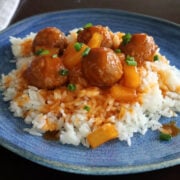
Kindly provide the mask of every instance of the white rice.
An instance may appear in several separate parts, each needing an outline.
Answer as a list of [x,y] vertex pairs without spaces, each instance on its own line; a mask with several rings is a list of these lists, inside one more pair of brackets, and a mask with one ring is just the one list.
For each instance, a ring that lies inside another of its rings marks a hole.
[[[94,108],[94,114],[100,110],[96,107],[98,103],[93,98],[99,98],[99,90],[95,88],[86,90],[81,90],[78,95],[79,100],[75,101],[73,105],[75,110],[72,114],[68,113],[66,104],[62,102],[59,106],[59,113],[62,115],[57,117],[53,112],[43,113],[41,109],[46,103],[51,104],[50,99],[47,103],[37,87],[29,86],[23,90],[22,95],[18,97],[20,80],[18,75],[20,70],[23,66],[28,64],[32,61],[33,57],[32,55],[26,57],[22,55],[21,43],[28,39],[33,39],[36,33],[32,33],[23,39],[14,37],[10,37],[10,41],[12,44],[12,51],[15,57],[17,70],[13,70],[7,75],[1,75],[1,87],[3,91],[4,101],[10,101],[9,109],[13,112],[14,116],[24,118],[25,123],[33,125],[30,129],[27,128],[24,130],[34,135],[41,136],[46,130],[46,124],[52,124],[52,128],[60,130],[60,142],[64,144],[71,144],[76,146],[80,144],[89,147],[89,145],[86,139],[87,135],[92,131],[92,125],[104,117],[97,117],[94,115],[89,118],[87,111],[81,108],[83,103],[84,104],[92,103],[91,108]],[[180,83],[179,79],[180,75],[180,71],[175,67],[170,65],[165,57],[161,56],[162,61],[153,62],[147,62],[143,72],[143,77],[141,87],[142,92],[146,89],[145,93],[142,94],[142,104],[138,103],[130,104],[124,104],[123,108],[127,109],[126,110],[123,116],[119,119],[115,114],[108,117],[108,121],[114,123],[119,133],[119,141],[125,141],[131,146],[131,139],[135,133],[139,133],[143,135],[147,132],[148,129],[154,130],[158,130],[162,125],[160,121],[161,115],[170,118],[176,116],[176,112],[180,112]],[[106,109],[102,110],[105,114],[109,112],[113,109],[120,109],[120,103],[116,102],[113,98],[109,98],[105,101],[106,105]],[[54,99],[60,100],[67,96],[67,92],[54,91]],[[159,72],[165,77],[163,83],[164,86],[168,87],[168,91],[164,96],[159,83],[161,79]],[[76,29],[70,32],[70,34],[67,41],[72,42],[75,37],[76,38]],[[8,77],[11,79],[7,86]],[[179,87],[179,91],[175,90]],[[21,102],[23,98],[23,104]]]

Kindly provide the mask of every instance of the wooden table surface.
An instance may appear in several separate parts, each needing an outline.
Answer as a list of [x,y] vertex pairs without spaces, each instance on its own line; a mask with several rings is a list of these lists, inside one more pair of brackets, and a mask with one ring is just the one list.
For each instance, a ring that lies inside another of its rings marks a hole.
[[[153,0],[149,1],[143,0],[50,0],[22,0],[16,13],[14,17],[11,22],[11,24],[15,23],[25,18],[38,14],[46,12],[57,11],[69,9],[82,8],[110,8],[129,11],[130,12],[134,12],[152,16],[162,18],[176,23],[180,23],[180,0]],[[0,180],[12,179],[13,178],[18,180],[23,179],[27,180],[30,179],[48,179],[67,178],[72,176],[76,179],[82,177],[86,178],[88,175],[73,174],[55,170],[37,164],[23,158],[13,153],[2,147],[0,147],[0,153],[1,167]],[[156,179],[169,180],[180,179],[180,165],[167,168],[148,172],[134,174],[124,175],[104,176],[100,176],[97,178],[117,178],[122,180],[125,179]],[[93,178],[98,176],[89,176]]]

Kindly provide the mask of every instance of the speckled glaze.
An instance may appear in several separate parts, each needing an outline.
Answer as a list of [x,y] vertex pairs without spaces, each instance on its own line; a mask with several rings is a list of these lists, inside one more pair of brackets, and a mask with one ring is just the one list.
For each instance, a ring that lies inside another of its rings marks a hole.
[[[109,142],[94,150],[86,148],[82,146],[75,147],[70,145],[63,145],[57,142],[44,140],[42,137],[31,136],[22,130],[28,126],[24,124],[22,119],[13,117],[12,113],[8,109],[9,102],[2,102],[2,93],[0,93],[0,144],[15,153],[34,162],[58,170],[82,174],[104,175],[117,174],[127,174],[155,170],[180,164],[180,136],[174,138],[169,142],[160,142],[158,137],[158,132],[149,130],[145,136],[136,133],[132,140],[132,146],[130,147],[124,142],[116,140]],[[37,15],[16,23],[0,33],[0,74],[7,73],[16,66],[8,61],[13,60],[8,36],[23,37],[31,32],[36,32],[41,29],[48,26],[55,26],[59,28],[67,34],[70,29],[81,27],[89,22],[102,25],[109,26],[112,31],[120,31],[133,33],[138,32],[144,32],[153,36],[160,48],[160,52],[170,59],[172,65],[176,65],[180,69],[180,64],[179,60],[180,56],[180,26],[174,23],[151,17],[122,11],[107,9],[79,9],[75,10],[70,10]],[[173,119],[171,119],[162,118],[161,122],[167,122]],[[180,125],[180,121],[179,116],[173,120],[176,120],[178,125]]]

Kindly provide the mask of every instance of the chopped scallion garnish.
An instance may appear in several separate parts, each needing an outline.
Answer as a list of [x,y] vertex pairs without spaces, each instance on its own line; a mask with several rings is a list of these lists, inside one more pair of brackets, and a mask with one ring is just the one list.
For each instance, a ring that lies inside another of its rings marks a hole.
[[93,24],[91,23],[87,23],[87,24],[82,27],[84,28],[88,28],[93,26]]
[[132,57],[128,55],[127,54],[126,60],[125,60],[128,65],[133,66],[137,66],[137,62],[135,61],[134,57]]
[[117,53],[121,53],[121,51],[122,50],[118,49],[113,50]]
[[83,51],[82,55],[83,57],[88,55],[91,49],[88,47]]
[[90,111],[90,107],[86,105],[85,105],[83,109],[89,112]]
[[49,50],[40,49],[36,51],[35,54],[38,55],[48,55],[50,53]]
[[61,69],[59,72],[59,74],[63,76],[67,76],[69,72],[68,69]]
[[76,85],[71,83],[70,82],[67,86],[67,89],[70,91],[75,91],[76,89]]
[[137,62],[135,61],[126,61],[126,63],[130,66],[136,66],[137,64]]
[[153,60],[156,61],[160,60],[159,59],[159,56],[157,55],[155,55]]
[[74,47],[76,51],[80,51],[81,47],[82,49],[83,43],[76,42],[74,45]]
[[159,140],[167,141],[171,140],[172,136],[170,134],[166,134],[161,132],[159,138],[161,139]]
[[123,41],[123,43],[122,41],[123,45],[125,45],[129,43],[132,37],[133,36],[129,33],[127,33],[122,37]]
[[84,29],[78,29],[77,31],[77,35],[78,34]]

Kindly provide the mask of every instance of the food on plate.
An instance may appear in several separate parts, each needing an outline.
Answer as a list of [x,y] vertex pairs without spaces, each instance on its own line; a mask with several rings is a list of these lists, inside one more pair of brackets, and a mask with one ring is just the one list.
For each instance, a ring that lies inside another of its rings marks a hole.
[[118,137],[118,131],[117,131],[115,126],[113,124],[107,123],[105,124],[104,124],[100,127],[91,133],[87,136],[87,139],[91,147],[94,148],[98,147],[100,144],[104,144],[103,143]]
[[[113,44],[113,34],[108,27],[106,27],[99,25],[93,26],[92,24],[88,24],[88,27],[87,25],[81,30],[79,30],[77,38],[78,43],[79,42],[87,44],[92,42],[89,41],[93,41],[90,39],[92,39],[94,35],[99,37],[98,38],[102,36],[102,42],[101,40],[100,47],[104,47],[111,48]],[[102,35],[100,36],[98,36],[98,34]]]
[[160,129],[160,140],[167,141],[171,140],[172,137],[177,136],[180,132],[180,128],[178,128],[175,121],[170,121],[169,123],[163,124],[161,128]]
[[50,51],[51,55],[52,53],[57,54],[62,53],[65,48],[66,48],[67,44],[67,40],[63,32],[59,29],[55,27],[47,27],[38,32],[34,40],[33,39],[32,49],[33,53],[37,54],[41,53],[42,50]]
[[154,60],[154,56],[158,48],[158,47],[154,41],[153,37],[146,35],[148,34],[143,33],[135,34],[131,35],[128,33],[124,36],[123,41],[120,46],[120,48],[122,51],[124,53],[135,58],[139,65],[145,61],[152,61]]
[[26,70],[25,70],[24,74],[24,78],[27,82],[29,86],[30,85],[40,88],[45,89],[54,89],[64,84],[67,80],[67,76],[61,75],[66,70],[63,64],[61,59],[59,57],[45,56],[38,56],[34,58],[32,62]]
[[120,80],[123,74],[122,65],[122,58],[121,60],[112,49],[103,47],[99,47],[101,48],[92,48],[89,53],[88,55],[83,58],[81,63],[82,68],[82,72],[85,78],[88,82],[90,84],[95,86],[102,87],[110,86],[114,84]]
[[143,33],[138,33],[132,34],[119,31],[114,33],[109,27],[88,23],[86,26],[71,30],[67,34],[57,27],[47,27],[22,38],[14,37],[10,37],[11,46],[17,67],[7,74],[1,74],[1,87],[4,98],[4,101],[9,101],[9,108],[16,117],[20,117],[32,127],[23,129],[33,135],[41,136],[47,139],[57,140],[64,144],[69,144],[77,146],[81,144],[87,147],[96,148],[110,141],[120,140],[125,141],[130,145],[132,144],[131,139],[135,133],[145,134],[149,129],[154,130],[160,130],[162,139],[170,140],[173,135],[172,131],[179,135],[179,130],[173,123],[164,125],[160,118],[164,116],[169,118],[177,116],[180,111],[180,71],[175,66],[171,65],[169,60],[160,53],[160,49],[154,38],[150,35]]

